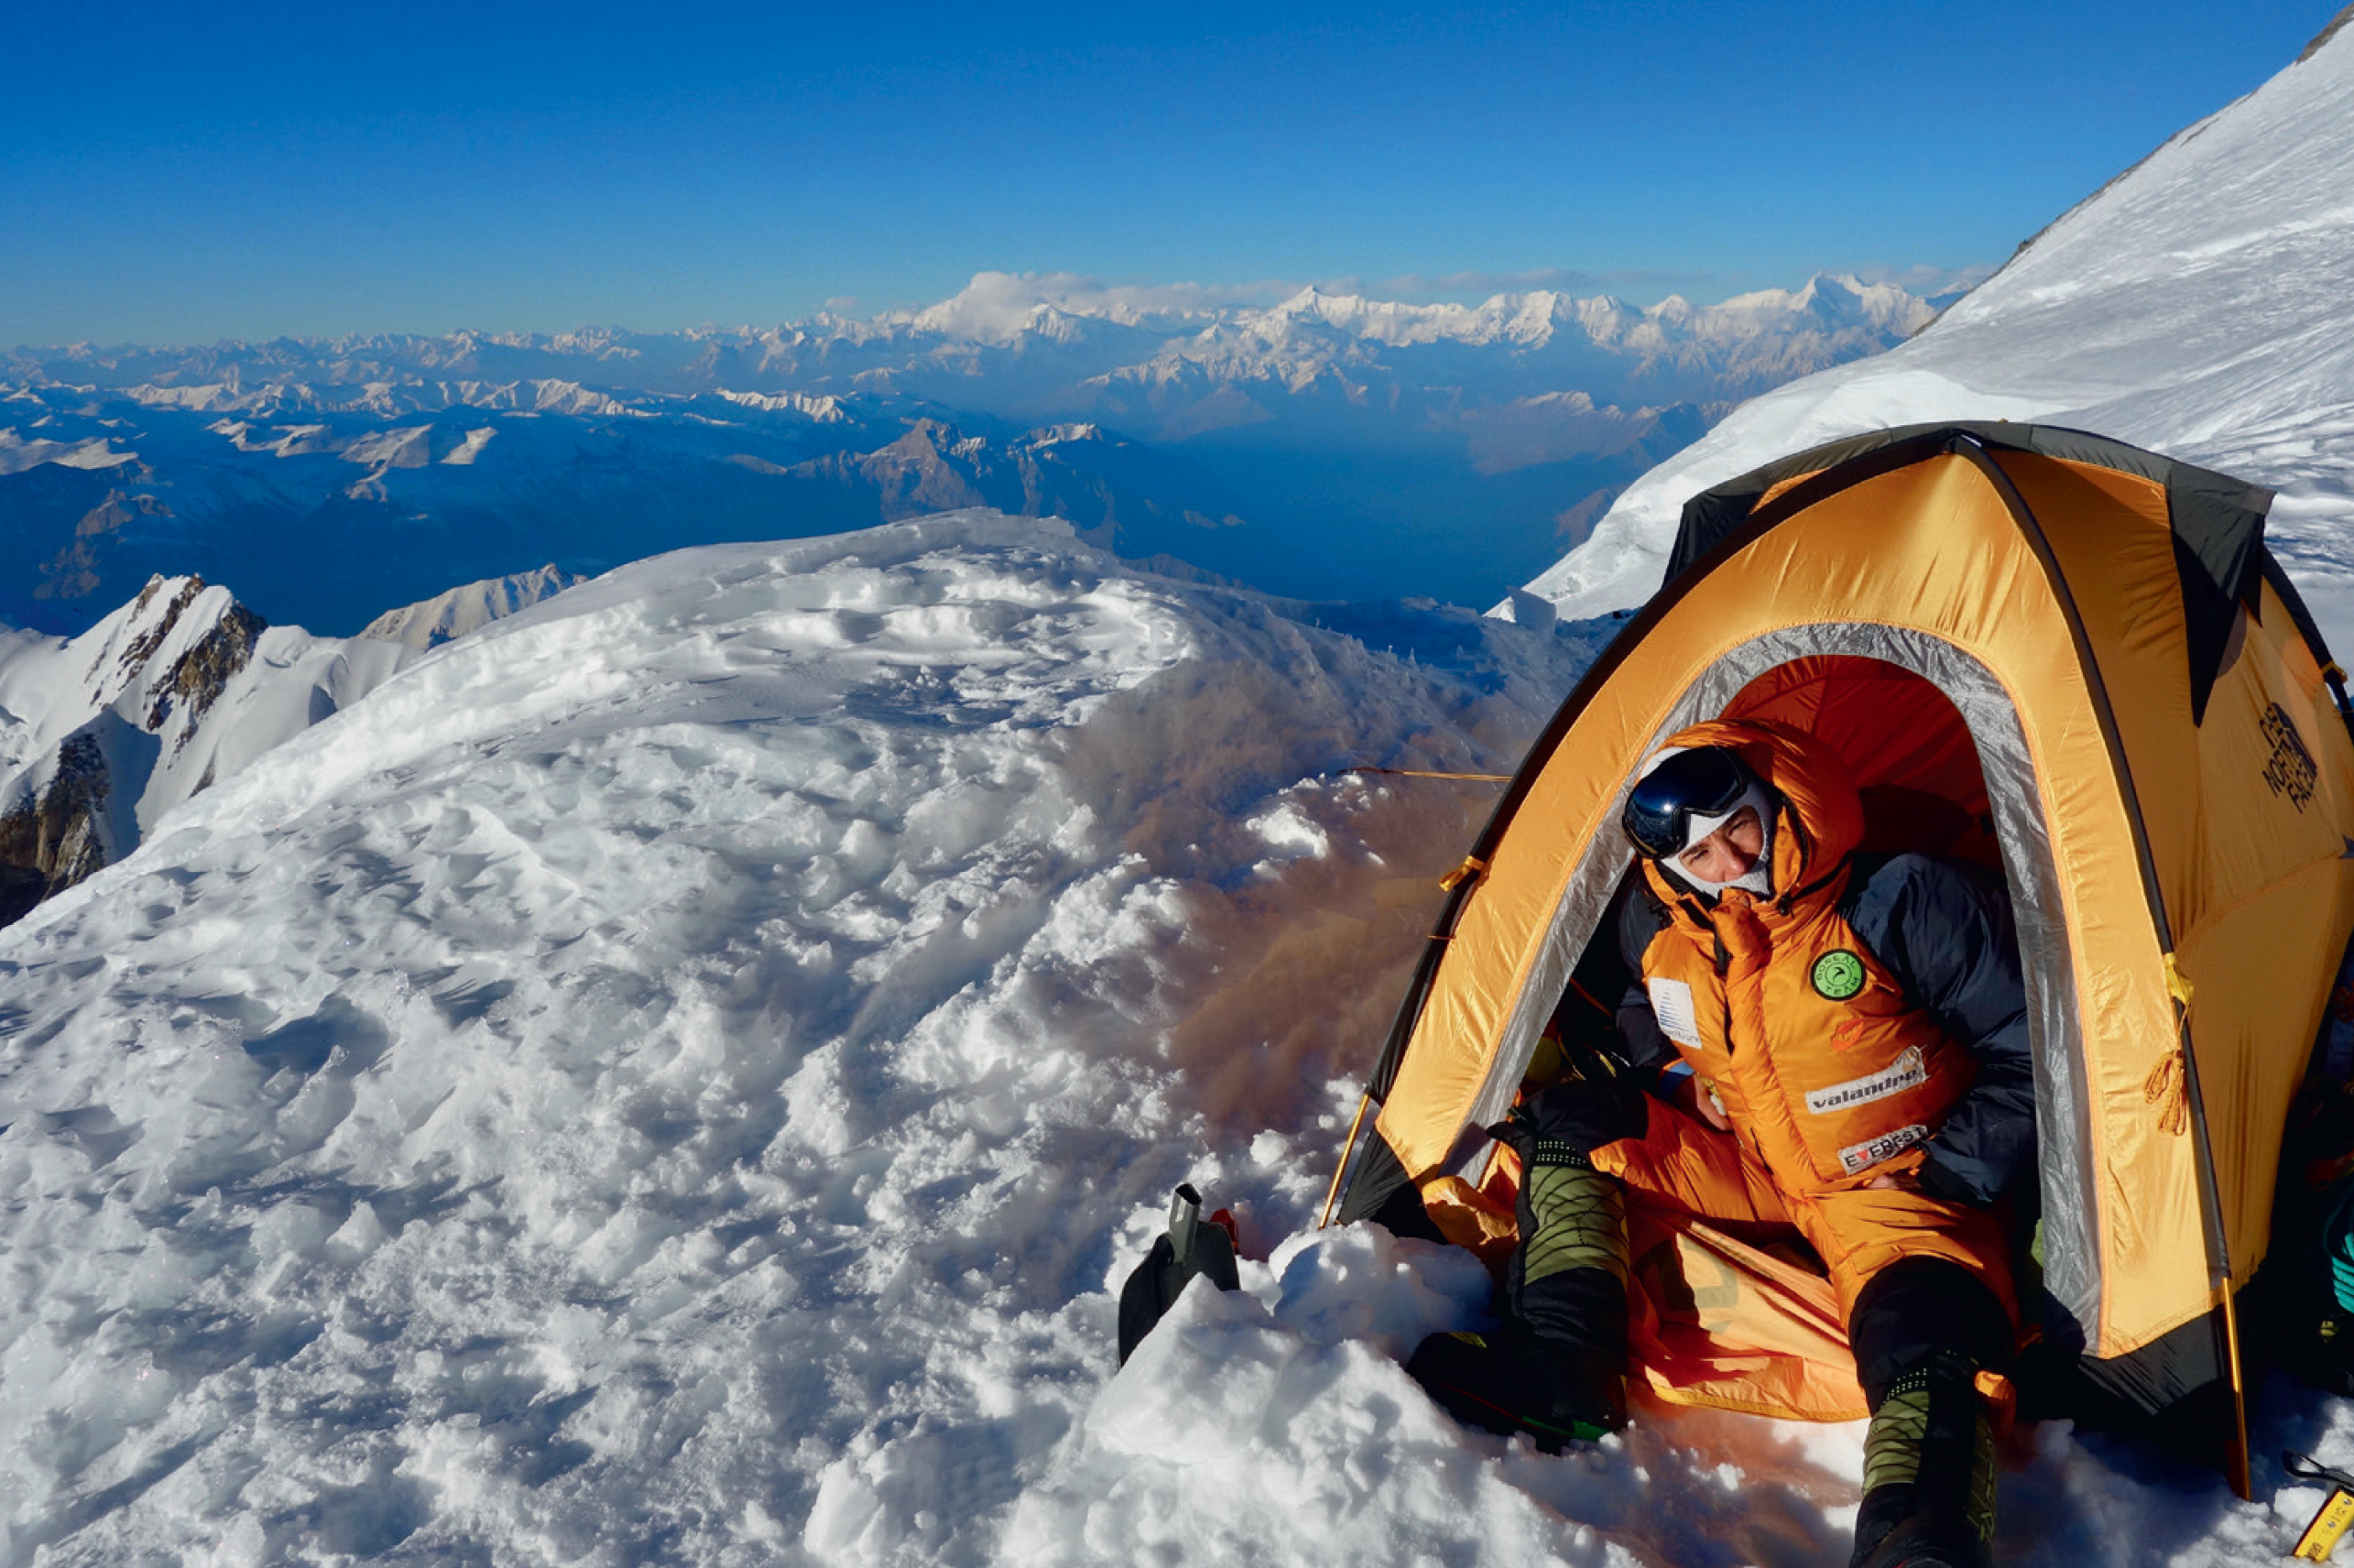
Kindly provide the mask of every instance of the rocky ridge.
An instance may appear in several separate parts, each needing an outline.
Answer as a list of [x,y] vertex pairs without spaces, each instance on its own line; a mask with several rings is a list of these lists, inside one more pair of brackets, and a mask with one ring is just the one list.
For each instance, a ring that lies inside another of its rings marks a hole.
[[196,576],[158,577],[127,604],[80,636],[67,640],[23,631],[0,631],[0,925],[127,855],[165,811],[242,768],[272,746],[346,705],[406,663],[414,650],[388,643],[317,638],[296,627],[273,627],[228,592]]

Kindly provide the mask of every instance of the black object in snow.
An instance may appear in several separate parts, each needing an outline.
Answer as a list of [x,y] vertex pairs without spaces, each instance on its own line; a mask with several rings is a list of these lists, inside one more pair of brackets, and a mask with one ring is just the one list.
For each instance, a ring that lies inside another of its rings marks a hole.
[[1203,1223],[1199,1193],[1188,1182],[1174,1189],[1168,1232],[1159,1238],[1125,1283],[1120,1297],[1118,1323],[1118,1359],[1124,1365],[1137,1346],[1173,1305],[1187,1284],[1197,1275],[1205,1276],[1218,1290],[1231,1291],[1240,1288],[1233,1237],[1220,1217]]

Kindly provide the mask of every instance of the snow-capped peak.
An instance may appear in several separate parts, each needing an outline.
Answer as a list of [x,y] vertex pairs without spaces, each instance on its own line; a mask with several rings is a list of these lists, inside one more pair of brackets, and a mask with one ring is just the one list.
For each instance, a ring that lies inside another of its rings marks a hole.
[[163,814],[358,696],[399,668],[411,650],[392,646],[314,638],[298,628],[271,628],[224,589],[196,577],[157,578],[127,603],[71,640],[17,631],[0,635],[0,924],[130,853]]
[[358,636],[422,649],[435,648],[538,604],[576,584],[582,579],[550,563],[535,571],[460,585],[433,598],[385,613],[364,627]]

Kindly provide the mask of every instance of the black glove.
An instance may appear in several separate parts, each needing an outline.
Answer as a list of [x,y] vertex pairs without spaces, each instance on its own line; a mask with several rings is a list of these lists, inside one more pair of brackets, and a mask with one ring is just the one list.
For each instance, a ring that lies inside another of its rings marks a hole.
[[1587,1165],[1594,1150],[1622,1138],[1641,1138],[1648,1127],[1648,1095],[1624,1077],[1600,1080],[1577,1079],[1555,1083],[1517,1106],[1506,1121],[1488,1129],[1489,1136],[1514,1150],[1526,1168],[1545,1165]]

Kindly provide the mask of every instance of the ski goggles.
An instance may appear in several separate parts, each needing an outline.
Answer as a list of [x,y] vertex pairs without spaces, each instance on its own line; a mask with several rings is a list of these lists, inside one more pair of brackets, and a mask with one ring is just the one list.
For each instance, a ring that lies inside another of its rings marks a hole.
[[1659,860],[1674,856],[1689,846],[1689,832],[1695,819],[1719,817],[1730,811],[1753,782],[1754,776],[1735,752],[1726,748],[1703,746],[1680,752],[1663,761],[1632,787],[1621,816],[1626,832],[1643,854]]

